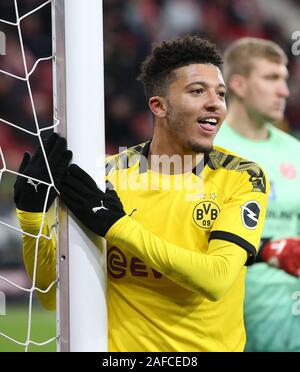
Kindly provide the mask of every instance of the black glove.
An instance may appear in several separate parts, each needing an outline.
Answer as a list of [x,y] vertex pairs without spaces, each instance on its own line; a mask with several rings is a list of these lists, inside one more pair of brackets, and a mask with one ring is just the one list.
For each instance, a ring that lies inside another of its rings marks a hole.
[[62,181],[60,190],[62,199],[68,207],[80,221],[96,234],[104,237],[110,228],[121,218],[126,215],[121,202],[117,194],[113,189],[113,186],[107,181],[107,188],[105,193],[98,188],[94,180],[84,171],[79,166],[72,164],[68,169]]
[[[49,186],[32,180],[30,177],[46,182],[50,184],[51,182],[41,146],[39,146],[32,158],[28,152],[25,153],[18,173],[28,176],[29,178],[18,176],[14,186],[14,198],[17,209],[29,212],[42,212],[43,210]],[[68,150],[66,140],[55,133],[53,133],[48,138],[44,145],[44,148],[55,185],[57,188],[72,158],[72,152]],[[53,187],[51,187],[46,208],[47,212],[58,194]]]

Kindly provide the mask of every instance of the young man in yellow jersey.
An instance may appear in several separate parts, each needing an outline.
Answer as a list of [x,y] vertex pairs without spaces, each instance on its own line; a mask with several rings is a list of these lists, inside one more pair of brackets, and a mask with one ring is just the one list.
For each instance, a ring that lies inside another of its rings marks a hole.
[[[105,193],[99,190],[94,181],[76,165],[68,166],[71,154],[66,148],[66,142],[56,135],[51,136],[45,145],[56,186],[69,209],[95,233],[106,238],[108,242],[108,291],[109,351],[243,351],[245,343],[243,306],[246,266],[254,262],[264,222],[269,185],[264,172],[255,163],[238,157],[224,149],[213,147],[213,141],[226,113],[225,93],[226,89],[221,72],[222,58],[214,45],[196,36],[188,36],[156,45],[151,54],[143,64],[140,79],[144,85],[147,99],[154,118],[154,132],[152,140],[107,159],[107,174],[108,188]],[[33,209],[29,201],[30,194],[45,193],[42,186],[19,177],[15,190],[15,199],[22,228],[32,233],[38,231],[42,216],[41,210],[44,200]],[[45,289],[55,274],[55,243],[41,239],[37,284]],[[32,159],[26,155],[20,169],[26,175],[38,178],[34,170],[43,168],[39,165],[41,154]],[[27,270],[31,276],[34,253],[34,239],[24,235],[24,254]],[[47,308],[55,308],[54,292],[41,298]],[[55,192],[48,197],[47,207],[53,202]]]

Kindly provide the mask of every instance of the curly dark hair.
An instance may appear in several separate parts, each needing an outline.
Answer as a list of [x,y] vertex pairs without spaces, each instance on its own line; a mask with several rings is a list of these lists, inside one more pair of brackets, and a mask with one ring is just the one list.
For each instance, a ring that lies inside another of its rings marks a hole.
[[188,35],[169,41],[164,41],[153,46],[152,52],[141,65],[141,72],[137,79],[143,83],[145,94],[147,99],[155,95],[165,95],[167,86],[172,82],[175,77],[174,70],[187,65],[194,64],[212,64],[221,69],[223,64],[221,53],[217,48],[216,45],[195,35]]

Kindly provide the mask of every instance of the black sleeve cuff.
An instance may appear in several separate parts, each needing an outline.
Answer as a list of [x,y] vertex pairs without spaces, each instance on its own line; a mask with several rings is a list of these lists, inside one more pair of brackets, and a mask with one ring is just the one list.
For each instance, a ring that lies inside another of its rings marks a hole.
[[245,264],[245,266],[247,266],[252,265],[255,261],[257,252],[256,251],[255,246],[254,246],[244,239],[239,236],[236,235],[228,232],[222,231],[214,231],[210,234],[209,241],[216,239],[220,240],[224,240],[235,244],[246,250],[248,254],[248,258]]
[[272,239],[270,238],[262,238],[260,242],[260,244],[258,252],[256,259],[256,262],[254,263],[266,262],[263,259],[261,254],[262,254],[265,244],[269,242]]

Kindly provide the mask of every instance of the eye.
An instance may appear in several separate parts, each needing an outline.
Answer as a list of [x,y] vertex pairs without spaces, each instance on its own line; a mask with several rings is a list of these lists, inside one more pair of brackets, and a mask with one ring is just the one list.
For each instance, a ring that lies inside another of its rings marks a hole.
[[204,93],[205,90],[203,88],[200,88],[192,90],[192,92],[191,93],[195,95],[198,95]]
[[218,94],[221,98],[225,98],[226,96],[226,92],[222,91],[218,92]]
[[265,75],[265,80],[271,81],[275,81],[280,79],[281,78],[277,75],[275,74],[271,74],[269,75]]

